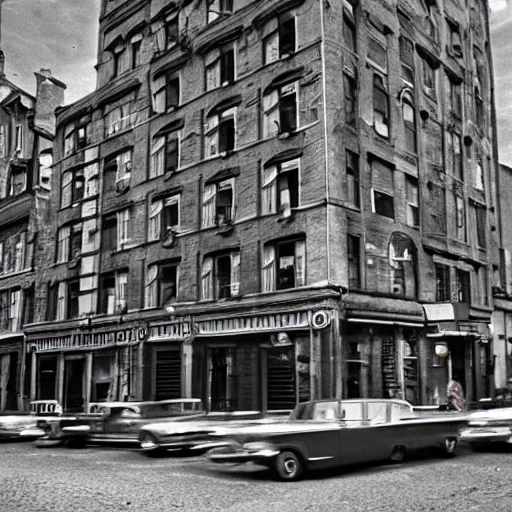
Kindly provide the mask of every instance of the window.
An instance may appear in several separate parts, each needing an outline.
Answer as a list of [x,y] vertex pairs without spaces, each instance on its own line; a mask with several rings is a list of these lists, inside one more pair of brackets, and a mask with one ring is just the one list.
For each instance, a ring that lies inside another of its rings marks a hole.
[[147,270],[145,292],[145,307],[164,307],[169,304],[176,301],[178,290],[179,268],[178,263],[168,263],[164,264],[158,264],[150,265]]
[[57,243],[57,258],[56,262],[59,263],[70,261],[80,255],[82,247],[82,223],[71,226],[65,226],[59,229]]
[[410,176],[406,175],[406,184],[407,206],[407,225],[414,227],[419,227],[420,222],[419,213],[419,195],[418,180]]
[[127,243],[130,242],[131,230],[131,212],[130,207],[122,210],[117,213],[117,234],[118,250],[122,250]]
[[179,107],[181,103],[181,83],[180,74],[176,72],[172,72],[158,78],[153,81],[153,108],[155,112],[160,113],[164,112],[168,110],[173,110]]
[[347,149],[345,153],[346,159],[346,201],[351,205],[360,208],[359,171],[359,156]]
[[67,293],[63,296],[59,296],[59,300],[64,301],[64,305],[60,308],[64,307],[65,312],[63,316],[58,319],[70,319],[77,318],[79,314],[79,305],[80,285],[78,280],[66,282],[60,284],[67,286]]
[[378,74],[374,74],[373,81],[373,105],[374,127],[375,131],[381,136],[385,138],[389,138],[390,132],[389,97],[388,91],[382,76]]
[[349,288],[356,289],[361,288],[361,275],[360,268],[361,270],[360,237],[352,235],[347,235],[348,275],[348,280]]
[[306,249],[305,240],[281,242],[270,245],[265,245],[263,251],[263,272],[262,277],[263,291],[272,291],[299,287],[305,285],[305,259]]
[[483,99],[481,95],[481,91],[480,87],[476,86],[474,90],[475,111],[477,126],[482,127],[485,120],[484,115],[484,103]]
[[0,331],[11,331],[13,332],[21,330],[22,318],[22,291],[18,289],[12,290],[5,290],[0,292]]
[[486,233],[487,229],[486,214],[486,207],[483,205],[474,202],[475,217],[477,240],[478,247],[482,248],[486,248]]
[[343,27],[343,34],[345,45],[351,52],[356,53],[357,49],[356,28],[354,21],[352,9],[351,5],[344,2]]
[[205,139],[205,147],[206,157],[210,157],[215,155],[233,150],[235,147],[235,138],[236,129],[235,125],[236,113],[236,107],[210,116],[206,120]]
[[478,273],[479,281],[481,292],[481,304],[486,306],[489,305],[489,271],[487,267],[484,266],[480,268]]
[[133,103],[129,101],[123,104],[115,106],[111,105],[107,106],[105,110],[105,136],[108,137],[123,130],[130,128],[135,124],[137,117],[135,113],[132,113],[133,107]]
[[387,52],[386,47],[376,40],[372,38],[369,38],[368,45],[368,59],[381,70],[385,72],[387,69]]
[[264,120],[263,135],[266,138],[281,134],[295,132],[298,126],[298,82],[295,82],[273,90],[264,96],[263,101]]
[[176,16],[167,20],[166,20],[164,29],[165,35],[165,49],[169,49],[177,43],[179,39],[179,20],[178,16]]
[[164,174],[165,173],[171,173],[177,170],[180,164],[180,132],[174,131],[160,137],[153,138],[152,159],[150,169],[150,179]]
[[234,0],[207,0],[207,23],[210,23],[223,16],[224,15],[233,13],[233,6]]
[[456,238],[461,241],[466,242],[466,221],[465,204],[463,196],[456,192],[455,196],[456,210]]
[[407,150],[413,153],[417,153],[417,144],[416,129],[415,114],[414,101],[412,95],[408,93],[404,93],[402,97],[402,115],[405,138],[405,146]]
[[263,49],[263,56],[264,64],[267,64],[294,53],[296,49],[296,36],[295,17],[290,13],[286,13],[278,18],[270,21],[264,28]]
[[240,282],[240,251],[231,251],[226,253],[222,253],[204,258],[202,268],[202,299],[217,299],[230,298],[239,294]]
[[417,299],[417,251],[415,246],[409,236],[399,232],[394,232],[391,237],[389,248],[390,282],[391,288],[391,293],[406,299]]
[[75,151],[75,134],[74,130],[75,128],[74,124],[66,126],[64,133],[64,156],[67,156]]
[[456,269],[457,295],[457,301],[460,302],[469,303],[471,300],[470,274],[470,272],[459,269]]
[[427,95],[433,98],[437,97],[436,96],[436,71],[426,59],[423,60],[423,80],[424,90]]
[[33,243],[27,243],[27,231],[23,231],[15,234],[1,242],[0,243],[0,275],[18,272],[32,265],[32,261]]
[[86,123],[78,126],[76,132],[77,145],[77,149],[80,150],[86,147],[90,144],[90,123]]
[[90,144],[91,130],[91,125],[88,117],[86,116],[78,121],[67,125],[64,131],[64,156],[74,153],[76,150],[80,150],[86,147]]
[[447,132],[447,148],[449,159],[449,164],[451,168],[451,174],[456,177],[462,181],[464,178],[462,162],[462,154],[461,139],[459,135],[453,132]]
[[482,160],[477,160],[475,167],[474,182],[474,187],[479,190],[484,190],[484,175],[483,164]]
[[10,185],[9,196],[16,196],[26,191],[27,189],[27,167],[23,165],[16,165],[11,162],[10,169]]
[[436,290],[436,302],[450,302],[451,300],[450,272],[450,267],[446,265],[436,263],[435,266]]
[[284,218],[291,217],[291,209],[299,206],[299,175],[300,159],[293,159],[293,160],[282,162],[272,166],[264,167],[263,171],[262,190],[262,214],[269,214],[280,213]]
[[401,72],[401,77],[410,85],[414,87],[414,46],[412,42],[408,39],[404,37],[400,37],[400,50]]
[[174,195],[169,197],[156,199],[151,202],[149,217],[148,241],[164,240],[168,237],[172,229],[175,229],[180,223],[180,195]]
[[461,90],[462,88],[461,83],[455,81],[451,78],[449,78],[449,95],[450,93],[449,102],[449,106],[452,114],[460,118],[462,117],[462,101]]
[[233,177],[229,179],[215,183],[205,184],[203,196],[202,217],[202,228],[220,226],[231,223],[233,219],[234,209],[234,191],[235,181]]
[[76,203],[83,199],[84,195],[84,187],[85,183],[84,170],[83,168],[76,170],[63,172],[61,186],[61,208],[64,208]]
[[142,38],[142,34],[135,34],[131,39],[131,68],[134,69],[141,65],[141,52]]
[[116,46],[113,50],[113,78],[118,76],[129,70],[131,62],[130,61],[130,56],[126,50],[125,43]]
[[117,237],[117,215],[116,213],[103,217],[102,228],[102,242],[101,242],[103,250],[108,251],[113,251],[117,250],[118,246]]
[[120,271],[102,276],[101,283],[101,300],[100,309],[101,313],[110,314],[122,313],[126,306],[127,293],[128,275],[128,271]]
[[449,50],[454,57],[459,58],[463,58],[463,50],[460,31],[458,24],[452,22],[447,20],[448,27],[449,41]]
[[357,81],[355,77],[346,73],[343,74],[344,87],[345,109],[345,120],[346,124],[351,126],[355,126],[357,117]]
[[235,71],[236,67],[235,62],[235,55],[236,43],[230,43],[214,50],[205,57],[206,89],[208,91],[231,84],[235,81]]
[[393,169],[377,160],[372,160],[371,164],[372,180],[372,211],[380,215],[393,219],[395,218],[394,209],[394,180]]
[[16,152],[22,152],[23,150],[23,141],[24,137],[23,132],[23,126],[18,124],[15,128],[15,148]]
[[426,32],[428,36],[432,38],[435,42],[438,42],[439,36],[439,30],[436,16],[432,11],[429,16],[426,19]]

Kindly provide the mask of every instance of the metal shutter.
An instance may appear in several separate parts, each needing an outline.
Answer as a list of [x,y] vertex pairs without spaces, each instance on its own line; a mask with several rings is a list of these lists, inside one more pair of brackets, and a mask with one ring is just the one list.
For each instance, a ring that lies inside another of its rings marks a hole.
[[158,350],[156,353],[155,400],[161,400],[181,397],[181,350],[173,349],[175,350]]

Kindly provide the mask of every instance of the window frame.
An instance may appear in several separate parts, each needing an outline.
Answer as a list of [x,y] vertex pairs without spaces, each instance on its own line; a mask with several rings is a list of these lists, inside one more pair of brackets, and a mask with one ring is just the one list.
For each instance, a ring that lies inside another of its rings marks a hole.
[[362,289],[361,254],[361,237],[356,235],[347,234],[347,251],[348,283],[349,289]]
[[[405,175],[406,185],[407,213],[407,225],[416,228],[420,228],[420,203],[419,180],[407,174]],[[411,187],[415,187],[415,202],[413,197],[411,197],[410,193]]]
[[436,262],[434,264],[434,268],[436,284],[436,303],[440,303],[451,302],[451,267],[448,265]]
[[[307,285],[306,238],[301,237],[287,240],[280,240],[273,242],[264,244],[262,250],[261,280],[263,292],[278,292],[283,290],[300,288]],[[279,261],[284,258],[280,254],[281,247],[294,244],[294,287],[282,287],[279,274],[280,266]],[[301,260],[300,264],[296,263]]]
[[[169,235],[169,232],[179,227],[181,219],[181,194],[173,194],[163,197],[153,198],[150,203],[148,213],[148,227],[147,225],[148,242],[155,241],[161,241],[166,240]],[[165,209],[172,204],[177,204],[177,222],[171,226],[165,226]],[[158,211],[151,213],[152,206],[158,203],[162,203],[158,207]],[[154,226],[152,229],[152,218]]]
[[[272,23],[277,19],[277,27],[273,30],[265,34],[262,38],[262,43],[263,65],[268,65],[290,56],[297,52],[298,45],[297,18],[293,13],[287,12],[278,16],[268,23]],[[284,51],[288,49],[286,43],[282,42],[286,39],[285,31],[282,25],[293,22],[294,27],[293,48],[288,51]],[[271,49],[274,44],[277,51],[275,56],[274,54],[275,50]],[[269,49],[271,53],[269,58]]]
[[[301,206],[301,158],[298,157],[276,163],[274,165],[262,167],[261,191],[261,215],[269,215],[280,214],[284,217],[289,217],[293,210]],[[282,181],[281,176],[296,172],[296,189],[290,187],[290,180],[287,188],[281,188]],[[283,201],[282,192],[287,190],[289,195],[289,206]],[[295,189],[297,194],[292,193]]]
[[[354,207],[359,209],[361,205],[360,176],[360,159],[358,154],[347,149],[346,148],[345,153],[346,193],[346,199],[347,203]],[[353,188],[350,194],[350,186],[351,182]],[[353,180],[349,180],[349,176],[353,176]]]
[[[300,97],[300,85],[299,80],[295,80],[273,89],[263,96],[262,106],[263,116],[263,138],[266,139],[286,134],[295,133],[300,127],[300,113],[299,109]],[[291,97],[292,95],[296,97],[294,106],[295,112],[295,126],[291,125],[285,130],[283,127],[284,123],[283,121],[285,109],[283,105],[284,101],[283,98]],[[278,124],[277,130],[270,129],[270,125],[272,121]],[[271,116],[277,112],[278,121]],[[271,99],[275,96],[275,100]]]
[[[235,150],[237,146],[237,107],[235,106],[209,116],[206,119],[204,134],[204,144],[205,158],[211,158],[220,155],[224,153],[228,153]],[[231,119],[233,122],[233,138],[232,147],[220,147],[223,142],[223,136],[227,141],[229,135],[228,128],[231,124]],[[215,152],[209,152],[214,146]]]

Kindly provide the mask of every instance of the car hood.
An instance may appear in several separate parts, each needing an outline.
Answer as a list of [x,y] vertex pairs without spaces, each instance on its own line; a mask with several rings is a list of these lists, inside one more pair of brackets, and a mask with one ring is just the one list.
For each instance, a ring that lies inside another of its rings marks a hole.
[[504,408],[500,409],[491,409],[483,411],[479,411],[472,413],[468,416],[469,421],[479,421],[477,422],[486,421],[503,421],[508,420],[512,421],[512,408]]
[[36,422],[36,417],[28,415],[8,415],[4,416],[0,416],[0,428],[5,427],[19,426],[30,425],[34,425]]

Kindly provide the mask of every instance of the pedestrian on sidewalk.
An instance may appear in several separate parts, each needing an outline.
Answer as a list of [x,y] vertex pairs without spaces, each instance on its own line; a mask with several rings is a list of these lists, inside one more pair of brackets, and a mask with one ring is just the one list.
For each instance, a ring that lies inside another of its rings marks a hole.
[[463,411],[465,410],[465,403],[464,394],[462,386],[459,381],[458,375],[454,375],[452,379],[448,384],[447,388],[448,410]]

